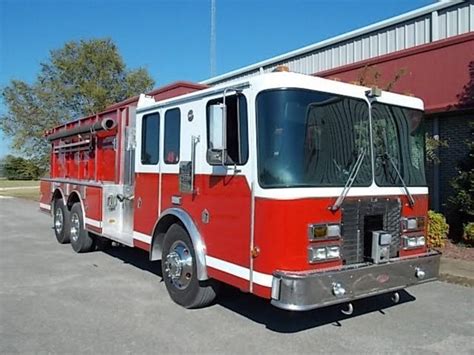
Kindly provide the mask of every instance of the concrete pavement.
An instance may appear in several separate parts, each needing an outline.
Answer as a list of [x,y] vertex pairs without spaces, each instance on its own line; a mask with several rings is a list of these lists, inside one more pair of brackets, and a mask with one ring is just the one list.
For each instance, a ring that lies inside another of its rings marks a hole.
[[274,308],[266,301],[230,288],[224,290],[223,295],[215,305],[201,310],[185,310],[171,301],[159,274],[159,264],[149,262],[145,252],[123,247],[116,247],[107,252],[75,254],[69,245],[59,245],[54,238],[50,218],[38,212],[37,203],[15,199],[0,199],[0,353],[128,353],[355,353],[360,354],[371,353],[474,354],[474,289],[442,282],[434,282],[414,287],[403,293],[401,303],[393,306],[387,295],[355,302],[354,316],[344,317],[336,307],[301,313],[291,313]]
[[440,279],[445,281],[462,285],[467,286],[474,287],[474,262],[472,261],[461,260],[449,258],[442,258],[440,268]]

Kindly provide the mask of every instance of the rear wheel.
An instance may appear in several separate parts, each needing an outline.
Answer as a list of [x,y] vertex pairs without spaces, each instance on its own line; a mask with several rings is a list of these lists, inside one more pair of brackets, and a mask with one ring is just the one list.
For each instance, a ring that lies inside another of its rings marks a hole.
[[210,281],[200,282],[197,278],[197,270],[195,253],[192,242],[186,230],[178,224],[175,224],[170,227],[165,236],[163,245],[162,272],[166,287],[170,296],[174,302],[186,308],[198,308],[207,306],[215,299],[216,293],[214,288]]
[[67,208],[63,203],[62,199],[55,199],[53,206],[54,206],[53,213],[53,226],[56,238],[59,243],[65,244],[70,242],[70,229],[69,225],[70,219],[69,212]]
[[74,251],[78,253],[88,252],[92,250],[94,246],[94,241],[92,237],[89,232],[84,229],[83,216],[82,209],[80,203],[76,203],[71,207],[70,218],[70,239],[71,245]]

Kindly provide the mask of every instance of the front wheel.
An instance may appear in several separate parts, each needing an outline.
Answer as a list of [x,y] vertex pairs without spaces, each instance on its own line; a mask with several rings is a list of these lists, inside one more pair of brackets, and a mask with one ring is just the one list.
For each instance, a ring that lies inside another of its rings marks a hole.
[[162,272],[166,287],[170,296],[174,302],[186,308],[198,308],[207,306],[216,298],[216,291],[209,281],[201,282],[197,279],[197,270],[195,253],[192,242],[186,230],[178,224],[175,224],[170,227],[165,236],[163,245]]

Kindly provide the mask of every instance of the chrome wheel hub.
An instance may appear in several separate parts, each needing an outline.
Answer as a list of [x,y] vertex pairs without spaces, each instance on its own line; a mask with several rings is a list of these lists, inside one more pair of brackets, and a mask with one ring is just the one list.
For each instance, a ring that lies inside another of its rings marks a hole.
[[73,213],[71,217],[71,223],[70,236],[72,240],[76,242],[78,240],[80,231],[80,221],[79,217],[77,213]]
[[64,223],[64,219],[63,212],[61,208],[57,208],[55,212],[54,225],[55,230],[59,235],[62,231]]
[[189,284],[192,278],[193,266],[193,262],[191,253],[187,247],[184,243],[180,241],[176,241],[171,247],[168,253],[164,259],[164,266],[165,276],[170,280],[174,287],[182,290],[186,288]]

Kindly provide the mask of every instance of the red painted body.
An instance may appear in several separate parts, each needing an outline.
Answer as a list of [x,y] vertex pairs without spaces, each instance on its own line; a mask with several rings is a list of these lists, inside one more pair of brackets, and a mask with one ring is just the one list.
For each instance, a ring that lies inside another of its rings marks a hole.
[[96,187],[86,186],[86,197],[83,201],[85,210],[85,214],[87,218],[93,219],[95,220],[102,221],[102,201],[103,197],[102,194],[102,190],[100,187]]
[[[135,205],[134,222],[134,230],[147,235],[152,235],[159,214],[158,211],[159,189],[159,174],[138,173],[135,178],[135,197],[134,201]],[[141,200],[141,206],[138,205],[140,198]]]
[[[249,254],[250,242],[250,212],[251,194],[245,177],[239,176],[219,176],[197,175],[195,183],[198,191],[196,194],[179,194],[178,176],[174,174],[162,174],[162,210],[172,207],[171,200],[172,195],[182,195],[182,203],[180,207],[187,211],[191,216],[204,238],[208,255],[249,268],[250,258]],[[235,280],[235,277],[210,268],[208,274],[223,281],[229,281],[228,276]],[[201,214],[204,209],[208,210],[212,223],[206,224],[201,221]],[[250,283],[246,281],[232,284],[244,290],[248,289]]]
[[[235,173],[224,176],[197,174],[194,181],[195,193],[180,193],[178,173],[159,173],[162,169],[156,164],[154,172],[140,172],[134,174],[132,241],[129,245],[149,251],[161,212],[177,206],[172,197],[180,197],[179,207],[188,214],[202,237],[205,247],[206,256],[219,261],[207,266],[207,273],[211,277],[266,298],[270,298],[271,286],[264,282],[251,283],[250,270],[266,281],[277,270],[299,272],[338,269],[344,265],[342,259],[312,264],[308,262],[308,247],[315,245],[326,245],[328,241],[310,241],[308,237],[308,225],[316,223],[341,223],[341,210],[331,211],[327,208],[334,203],[335,198],[306,198],[283,200],[256,197],[252,212],[252,194],[247,175]],[[81,125],[97,122],[110,117],[118,124],[113,129],[81,134],[52,141],[51,177],[41,182],[41,209],[50,211],[53,198],[62,198],[68,206],[79,201],[83,205],[86,230],[109,237],[104,231],[108,223],[106,206],[107,190],[111,185],[124,185],[124,127],[129,124],[138,98],[133,98],[112,106],[102,113],[75,121],[52,129],[47,135],[75,128]],[[428,205],[427,195],[415,195],[416,203],[414,207],[409,207],[406,195],[394,196],[389,198],[399,198],[402,204],[402,217],[426,216]],[[181,82],[150,93],[157,101],[205,88],[202,86]],[[86,149],[57,152],[57,147],[66,144],[75,144],[87,138],[92,144]],[[426,247],[406,251],[401,248],[398,256],[405,257],[426,253]],[[218,268],[218,262],[225,262],[234,273]],[[329,244],[343,244],[343,237]],[[207,213],[209,221],[202,217]],[[252,217],[254,222],[252,231]]]

